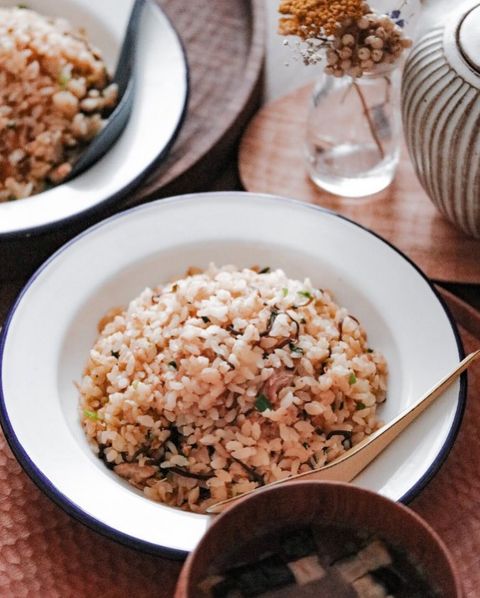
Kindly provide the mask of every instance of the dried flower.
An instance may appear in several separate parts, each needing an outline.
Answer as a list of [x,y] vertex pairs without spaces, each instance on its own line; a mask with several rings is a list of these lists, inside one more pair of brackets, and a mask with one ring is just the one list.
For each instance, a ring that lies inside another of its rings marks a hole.
[[322,60],[325,50],[327,64],[325,70],[328,74],[338,77],[346,75],[357,78],[382,66],[394,64],[400,57],[404,50],[412,45],[411,40],[406,37],[402,28],[403,24],[401,10],[395,10],[389,15],[378,15],[373,12],[367,2],[360,0],[282,0],[279,7],[279,12],[287,16],[280,19],[280,32],[285,35],[294,35],[304,42],[300,48],[300,54],[306,64],[315,64]]
[[288,15],[280,20],[280,32],[284,35],[296,35],[304,40],[311,37],[328,36],[334,34],[338,23],[343,21],[347,18],[357,19],[365,13],[365,2],[361,0],[282,0],[279,9],[280,14]]

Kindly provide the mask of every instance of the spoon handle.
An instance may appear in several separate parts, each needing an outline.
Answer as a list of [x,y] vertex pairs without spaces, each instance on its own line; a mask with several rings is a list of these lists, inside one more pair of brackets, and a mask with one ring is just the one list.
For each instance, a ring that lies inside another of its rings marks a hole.
[[219,513],[238,500],[253,492],[282,483],[302,479],[350,482],[364,469],[408,426],[448,388],[480,355],[480,349],[468,356],[456,366],[454,370],[443,378],[431,389],[424,394],[417,402],[380,429],[368,436],[336,460],[318,469],[295,475],[285,479],[276,481],[239,496],[216,503],[207,509],[207,513]]
[[136,57],[136,50],[138,35],[143,8],[146,0],[134,0],[133,6],[131,11],[117,63],[116,69],[112,80],[118,85],[118,97],[122,98],[129,84],[132,74]]

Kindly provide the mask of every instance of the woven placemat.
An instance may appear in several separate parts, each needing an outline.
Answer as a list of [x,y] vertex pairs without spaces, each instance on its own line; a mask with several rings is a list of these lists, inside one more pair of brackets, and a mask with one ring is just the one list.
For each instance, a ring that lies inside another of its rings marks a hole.
[[[51,598],[71,596],[80,597],[171,597],[181,568],[181,563],[139,553],[118,544],[88,529],[67,515],[38,490],[22,470],[7,446],[0,432],[0,597],[38,596]],[[467,598],[477,598],[480,586],[480,511],[477,506],[480,493],[480,480],[478,465],[480,454],[480,403],[477,399],[477,391],[480,386],[480,363],[469,369],[469,398],[463,423],[455,445],[440,472],[413,503],[412,507],[432,525],[446,542],[453,554],[464,582]],[[470,351],[480,346],[480,314],[453,296],[443,294],[459,323],[466,351]]]

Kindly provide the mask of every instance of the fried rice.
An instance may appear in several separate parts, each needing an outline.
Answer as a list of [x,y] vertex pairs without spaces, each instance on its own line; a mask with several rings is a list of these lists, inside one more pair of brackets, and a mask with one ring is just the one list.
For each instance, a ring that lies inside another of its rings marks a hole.
[[282,270],[239,269],[233,266],[217,267],[212,264],[205,272],[191,271],[183,278],[143,292],[124,309],[113,309],[99,324],[100,335],[91,351],[80,387],[82,424],[95,453],[114,471],[144,493],[148,498],[195,512],[202,512],[210,505],[280,479],[321,466],[333,460],[381,426],[376,410],[386,397],[387,367],[384,357],[368,345],[366,333],[356,318],[334,302],[331,292],[314,287],[309,279],[302,281],[290,279]]
[[0,8],[0,202],[24,198],[44,190],[50,185],[59,183],[70,174],[73,164],[86,146],[104,125],[104,118],[117,102],[117,86],[112,84],[99,51],[92,47],[83,32],[76,30],[64,19],[46,17],[27,8]]

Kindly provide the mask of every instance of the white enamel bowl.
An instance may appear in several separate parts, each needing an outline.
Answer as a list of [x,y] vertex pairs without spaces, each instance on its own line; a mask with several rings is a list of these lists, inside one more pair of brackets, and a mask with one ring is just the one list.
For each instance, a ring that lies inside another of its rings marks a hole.
[[[398,251],[367,230],[332,213],[294,201],[243,193],[227,192],[185,196],[157,202],[128,211],[96,225],[63,247],[39,269],[22,292],[5,324],[0,345],[1,421],[10,446],[30,476],[62,507],[88,525],[123,542],[140,548],[178,556],[194,549],[209,524],[209,517],[185,512],[150,501],[109,470],[92,454],[80,425],[75,381],[79,380],[97,333],[97,323],[110,307],[124,305],[144,289],[183,273],[190,265],[205,266],[210,262],[243,266],[258,264],[284,268],[291,278],[310,277],[315,285],[332,289],[338,302],[356,316],[367,330],[370,345],[385,354],[390,370],[387,402],[379,411],[386,422],[415,401],[458,362],[463,353],[457,332],[440,298],[425,277]],[[455,384],[353,482],[395,500],[408,501],[429,481],[448,453],[460,423],[465,399],[464,380]]]
[[[152,2],[147,2],[142,18],[137,60],[136,94],[132,114],[125,130],[119,139],[103,158],[76,179],[26,199],[0,203],[0,238],[22,236],[58,227],[70,220],[90,215],[116,201],[133,187],[164,158],[180,127],[185,113],[188,93],[188,72],[186,60],[181,43],[172,25],[163,12]],[[101,50],[110,72],[114,71],[133,0],[27,0],[28,7],[46,15],[66,17],[73,25],[84,27],[90,40]],[[18,5],[17,0],[1,0],[0,7]]]

